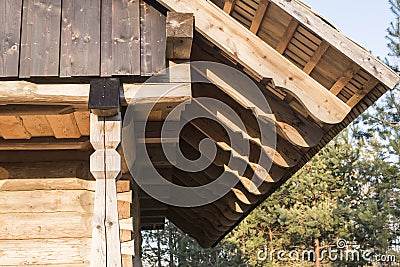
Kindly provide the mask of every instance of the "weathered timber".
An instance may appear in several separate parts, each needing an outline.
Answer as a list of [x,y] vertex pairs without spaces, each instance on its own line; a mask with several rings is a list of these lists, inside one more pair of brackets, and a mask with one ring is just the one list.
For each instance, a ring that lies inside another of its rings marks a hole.
[[166,20],[165,16],[152,6],[143,0],[140,0],[141,44],[141,76],[150,76],[158,73],[166,67]]
[[102,0],[101,54],[101,76],[108,77],[114,75],[140,75],[140,27],[139,4],[139,0],[135,1],[124,0],[120,1],[110,0]]
[[67,0],[63,2],[61,38],[60,77],[83,76],[99,76],[100,72],[100,14],[100,1],[92,0],[85,1],[75,0]]
[[40,1],[29,0],[24,1],[22,25],[21,48],[20,68],[19,77],[22,78],[27,78],[35,76],[58,76],[59,72],[60,36],[61,6],[61,0],[42,0]]
[[21,22],[22,4],[23,0],[2,0],[1,4],[2,6],[0,13],[0,25],[2,25],[0,28],[0,77],[17,77],[19,72],[20,42],[20,30]]
[[194,18],[193,14],[189,13],[168,12],[166,24],[167,40],[166,55],[168,59],[190,59],[192,45],[194,32]]

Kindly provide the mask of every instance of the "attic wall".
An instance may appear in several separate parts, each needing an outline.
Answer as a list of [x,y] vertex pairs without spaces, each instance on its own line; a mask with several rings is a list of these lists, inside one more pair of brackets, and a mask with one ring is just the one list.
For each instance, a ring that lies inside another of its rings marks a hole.
[[4,0],[0,12],[0,21],[5,27],[0,28],[0,77],[14,77],[25,78],[46,76],[63,77],[128,75],[150,76],[165,68],[165,49],[166,45],[165,16],[143,0],[128,1],[94,0],[83,1],[77,0]]

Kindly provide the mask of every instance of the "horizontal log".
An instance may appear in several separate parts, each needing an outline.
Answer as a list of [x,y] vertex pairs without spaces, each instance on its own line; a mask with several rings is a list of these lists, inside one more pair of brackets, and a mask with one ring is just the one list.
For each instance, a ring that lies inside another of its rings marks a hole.
[[[85,190],[44,190],[22,191],[4,191],[3,187],[0,187],[0,201],[1,205],[0,214],[24,213],[69,212],[92,213],[93,206],[94,192]],[[19,180],[20,183],[29,182],[29,178],[25,180]]]
[[34,265],[57,265],[68,266],[71,264],[80,264],[84,263],[88,266],[90,258],[91,238],[81,238],[77,239],[71,238],[66,238],[62,239],[49,239],[15,240],[0,240],[0,261],[2,266],[13,265],[17,266]]
[[[84,106],[88,106],[90,88],[90,84],[36,84],[24,81],[4,81],[0,83],[0,105],[20,104],[29,105],[53,105]],[[126,105],[136,103],[153,103],[156,99],[159,102],[182,102],[191,98],[191,87],[190,83],[151,83],[147,84],[124,84],[123,88],[120,92],[121,104]]]
[[[48,239],[71,238],[90,238],[92,229],[92,215],[89,213],[65,212],[42,213],[14,213],[0,214],[0,240],[15,240],[36,239]],[[56,248],[57,253],[59,248]]]
[[25,151],[29,150],[33,151],[35,150],[39,151],[44,150],[79,150],[83,151],[92,149],[88,138],[86,137],[81,138],[77,139],[57,139],[53,137],[37,137],[29,140],[0,140],[0,150],[8,151],[11,150],[21,150]]

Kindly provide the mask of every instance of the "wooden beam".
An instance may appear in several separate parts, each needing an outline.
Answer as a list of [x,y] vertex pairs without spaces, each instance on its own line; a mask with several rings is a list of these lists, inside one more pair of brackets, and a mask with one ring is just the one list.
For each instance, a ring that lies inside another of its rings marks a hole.
[[393,70],[360,46],[348,38],[324,21],[321,17],[317,15],[310,9],[298,1],[274,0],[270,0],[270,2],[275,4],[298,21],[306,28],[318,35],[332,46],[337,49],[357,64],[366,70],[370,74],[390,88],[394,88],[396,84],[400,81],[399,77]]
[[87,150],[85,151],[92,149],[88,138],[70,139],[58,139],[51,137],[39,137],[37,138],[33,138],[29,140],[0,140],[0,151],[7,151],[11,150],[18,151],[16,150],[25,151],[31,151],[54,150],[82,150],[80,151]]
[[35,105],[14,105],[0,105],[0,112],[1,116],[13,116],[11,115],[27,116],[48,115],[61,114],[59,115],[73,113],[77,111],[83,110],[87,110],[87,107],[82,106],[80,107],[76,106],[76,107],[64,105],[39,105],[41,106]]
[[120,114],[114,117],[99,117],[92,113],[90,117],[90,140],[95,150],[90,159],[90,170],[96,181],[96,185],[93,220],[92,241],[92,249],[91,266],[121,266],[121,249],[119,233],[117,197],[116,190],[116,179],[121,175],[121,158],[116,149],[121,141],[121,131],[122,123]]
[[304,72],[308,74],[310,74],[315,67],[323,56],[330,46],[326,41],[322,41],[322,42],[315,52],[314,53],[309,62],[307,62],[307,63],[303,69]]
[[379,84],[379,81],[374,78],[372,78],[362,86],[362,88],[353,95],[346,103],[352,108],[357,105],[359,101],[361,101],[363,97],[364,97],[375,87]]
[[194,17],[192,13],[186,13],[168,12],[167,17],[166,25],[167,39],[167,46],[166,53],[167,59],[180,59],[185,60],[190,59],[191,52],[194,33]]
[[[0,84],[0,105],[18,104],[33,105],[66,105],[76,107],[88,106],[90,84],[37,84],[24,81],[2,81]],[[153,102],[158,99],[161,102],[169,103],[182,102],[191,98],[191,87],[189,82],[183,83],[163,83],[141,84],[124,84],[122,90],[120,90],[121,105],[126,106],[129,104],[140,103]]]
[[349,68],[336,82],[330,89],[330,90],[334,95],[338,95],[343,88],[348,84],[353,77],[361,68],[360,66],[354,63],[349,67]]
[[224,7],[223,6],[223,11],[227,13],[228,14],[229,14],[233,11],[236,1],[237,0],[225,0]]
[[276,49],[278,53],[283,54],[290,42],[299,25],[298,21],[294,19],[292,19],[289,24],[284,34],[275,49]]
[[[333,124],[341,122],[347,116],[350,111],[349,107],[339,99],[333,95],[317,82],[284,57],[245,28],[238,22],[209,1],[171,0],[160,0],[158,1],[171,10],[178,12],[194,13],[195,17],[203,18],[195,21],[196,29],[216,46],[239,63],[256,73],[260,76],[266,78],[273,79],[274,86],[294,95],[307,110],[314,119],[326,123]],[[210,24],[218,26],[210,28]]]
[[257,34],[264,17],[265,14],[268,8],[270,2],[267,0],[260,0],[260,1],[255,14],[250,29],[250,31],[254,33],[255,34]]

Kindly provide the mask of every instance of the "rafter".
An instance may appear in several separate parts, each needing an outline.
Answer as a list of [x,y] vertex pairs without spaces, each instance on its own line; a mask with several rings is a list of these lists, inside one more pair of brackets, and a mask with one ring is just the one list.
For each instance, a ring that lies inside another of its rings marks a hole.
[[[321,85],[302,71],[292,63],[267,44],[263,42],[256,36],[245,28],[238,22],[209,1],[171,0],[157,0],[172,11],[194,13],[196,17],[202,18],[195,21],[196,29],[210,41],[228,55],[247,68],[258,74],[261,77],[273,79],[274,86],[292,94],[302,103],[312,117],[319,121],[331,124],[339,123],[349,114],[350,108],[343,102],[328,91]],[[210,25],[218,25],[214,27],[210,27]]]
[[237,0],[225,0],[224,7],[223,6],[223,11],[227,13],[228,14],[229,14],[233,11],[236,1]]
[[276,49],[278,53],[283,54],[289,44],[299,25],[298,21],[294,19],[292,19],[289,24],[282,38],[278,44],[275,49]]
[[330,46],[326,41],[322,41],[322,42],[314,53],[309,62],[307,62],[307,63],[303,69],[303,70],[306,74],[310,74],[323,56]]
[[346,70],[346,71],[335,83],[330,89],[330,90],[333,94],[338,95],[343,88],[347,85],[357,72],[361,69],[360,66],[354,63]]
[[270,2],[267,0],[260,0],[260,1],[253,19],[250,29],[250,31],[254,33],[255,34],[257,34],[263,19],[266,12],[268,8]]
[[351,107],[353,107],[364,97],[376,86],[379,84],[379,81],[374,78],[372,78],[362,86],[362,88],[353,95],[346,103]]

